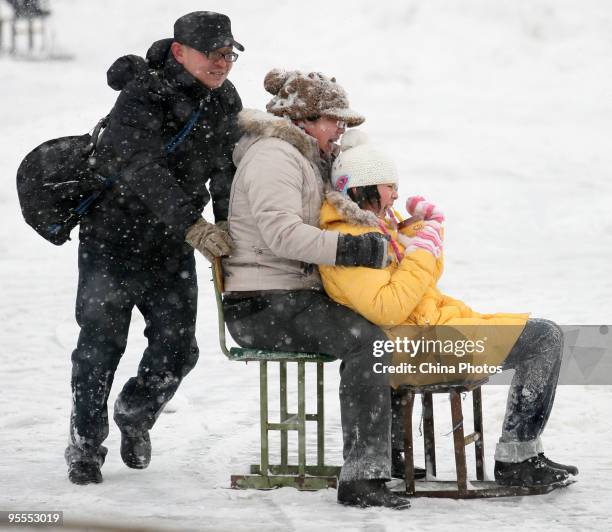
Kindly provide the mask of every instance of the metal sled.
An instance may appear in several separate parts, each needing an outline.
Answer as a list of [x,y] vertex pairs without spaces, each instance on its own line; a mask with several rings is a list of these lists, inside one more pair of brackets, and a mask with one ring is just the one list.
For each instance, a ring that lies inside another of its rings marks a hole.
[[[534,495],[544,494],[573,483],[572,479],[545,486],[527,487],[500,486],[495,481],[484,481],[484,453],[482,403],[481,386],[487,382],[488,378],[472,383],[448,383],[436,385],[414,386],[403,386],[404,424],[405,494],[411,497],[425,497],[467,499]],[[424,447],[426,478],[436,477],[436,463],[434,427],[433,394],[448,393],[451,407],[452,427],[457,481],[427,480],[415,482],[413,455],[412,414],[415,394],[422,394]],[[465,437],[464,432],[461,393],[472,393],[473,418],[474,422],[473,432]],[[468,481],[465,446],[475,444],[476,480]]]
[[[221,350],[230,361],[258,362],[260,366],[260,464],[250,465],[250,475],[231,475],[231,488],[264,489],[291,486],[301,490],[317,490],[336,486],[341,467],[324,465],[324,363],[336,360],[334,356],[311,353],[281,352],[233,347],[228,349],[226,343],[224,314],[222,305],[223,279],[220,259],[216,259],[212,269],[218,312],[219,336]],[[484,481],[484,452],[481,387],[488,379],[472,383],[448,383],[436,385],[402,387],[404,411],[405,493],[411,497],[430,497],[464,499],[535,495],[547,493],[575,482],[570,480],[551,485],[531,488],[498,486],[494,481]],[[413,454],[412,416],[415,394],[422,394],[425,459],[427,478],[436,477],[433,394],[448,393],[450,398],[457,481],[425,480],[415,482]],[[268,363],[279,363],[280,422],[270,422],[268,412]],[[305,413],[305,363],[317,363],[317,411],[313,414]],[[287,363],[297,363],[297,378],[298,404],[297,413],[289,413],[287,409]],[[306,421],[315,421],[317,428],[317,465],[306,465]],[[474,416],[474,433],[464,436],[461,394],[471,392]],[[281,464],[269,464],[269,434],[273,430],[281,433]],[[288,464],[288,430],[298,431],[298,465]],[[465,446],[475,443],[476,465],[476,479],[468,482]]]
[[[241,488],[270,489],[280,487],[291,486],[301,490],[314,490],[336,487],[340,467],[325,465],[324,426],[324,363],[335,361],[335,357],[323,354],[272,351],[233,347],[228,349],[226,343],[224,314],[222,305],[223,279],[220,259],[217,258],[212,268],[214,286],[218,312],[219,338],[221,350],[229,360],[243,362],[258,362],[260,367],[260,464],[250,465],[250,475],[231,475],[231,488]],[[276,422],[269,421],[268,402],[268,363],[279,363],[280,420]],[[316,413],[306,413],[306,363],[316,363],[316,390],[317,404]],[[297,388],[298,400],[296,413],[288,412],[288,392],[287,363],[297,363]],[[317,444],[317,464],[307,465],[306,440],[306,421],[316,422]],[[269,464],[269,435],[271,431],[280,431],[280,464]],[[288,464],[288,431],[298,431],[298,464]]]

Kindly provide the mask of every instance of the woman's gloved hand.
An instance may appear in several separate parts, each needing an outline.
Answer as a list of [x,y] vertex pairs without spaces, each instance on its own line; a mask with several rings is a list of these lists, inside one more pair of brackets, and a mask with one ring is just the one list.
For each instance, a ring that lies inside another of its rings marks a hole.
[[347,234],[340,234],[338,240],[336,258],[335,264],[339,266],[361,266],[379,269],[385,268],[390,262],[390,258],[388,254],[388,247],[389,243],[388,238],[381,234],[376,232],[372,232],[355,236]]

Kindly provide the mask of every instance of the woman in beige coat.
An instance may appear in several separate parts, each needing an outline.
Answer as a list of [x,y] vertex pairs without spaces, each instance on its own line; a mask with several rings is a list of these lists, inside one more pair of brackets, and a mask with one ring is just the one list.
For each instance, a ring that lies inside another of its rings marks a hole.
[[408,500],[389,491],[385,484],[391,475],[389,379],[387,375],[375,373],[372,368],[374,362],[389,362],[389,357],[374,360],[372,353],[374,342],[387,339],[382,330],[346,307],[334,302],[324,293],[316,264],[380,268],[387,264],[387,240],[376,231],[355,236],[319,229],[319,213],[336,143],[346,128],[361,124],[365,119],[350,108],[346,93],[334,80],[320,74],[273,70],[265,77],[265,87],[273,96],[267,107],[268,113],[244,110],[239,118],[244,135],[236,147],[234,158],[237,169],[230,196],[229,229],[234,245],[232,256],[224,260],[225,286],[224,307],[227,324],[232,336],[241,346],[276,350],[327,353],[341,359],[340,397],[345,459],[339,480],[338,503],[360,506],[386,506],[400,509],[409,507]]

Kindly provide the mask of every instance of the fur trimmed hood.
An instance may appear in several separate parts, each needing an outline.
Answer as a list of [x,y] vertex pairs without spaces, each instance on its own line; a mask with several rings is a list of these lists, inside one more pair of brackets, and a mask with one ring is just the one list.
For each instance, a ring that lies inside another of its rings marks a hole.
[[287,142],[296,148],[302,155],[315,164],[319,162],[319,148],[316,140],[305,133],[288,119],[277,117],[271,114],[254,109],[243,109],[238,116],[238,124],[243,135],[236,147],[233,154],[234,164],[238,166],[248,149],[256,142],[265,138],[278,138]]
[[337,218],[332,218],[331,214],[331,210],[326,210],[326,212],[321,214],[321,224],[329,224],[338,221],[343,221],[353,225],[378,228],[380,220],[373,212],[361,209],[357,204],[347,196],[337,191],[330,190],[325,193],[325,200],[335,209]]

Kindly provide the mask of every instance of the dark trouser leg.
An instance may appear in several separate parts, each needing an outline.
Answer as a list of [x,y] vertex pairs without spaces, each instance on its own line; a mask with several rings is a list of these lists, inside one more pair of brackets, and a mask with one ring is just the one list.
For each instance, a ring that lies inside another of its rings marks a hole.
[[563,334],[560,328],[553,322],[541,319],[530,319],[503,365],[503,369],[516,369],[510,388],[501,438],[497,446],[495,456],[496,460],[504,462],[521,462],[543,451],[540,438],[552,408],[561,364],[563,348]]
[[160,271],[148,272],[143,281],[144,290],[137,304],[146,321],[145,335],[148,339],[148,346],[139,365],[137,376],[129,379],[122,390],[115,404],[114,418],[121,430],[129,434],[151,429],[161,411],[173,396],[182,380],[196,364],[199,354],[195,336],[195,327],[197,307],[197,282],[194,255],[190,254],[175,273]]
[[72,393],[73,401],[70,426],[70,443],[64,454],[68,463],[76,461],[97,461],[100,466],[103,462],[107,451],[101,445],[108,435],[108,424],[107,401],[117,365],[125,349],[133,304],[132,298],[128,289],[129,278],[127,274],[120,274],[106,257],[91,255],[79,248],[79,281],[76,306],[76,319],[81,329],[77,346],[72,355]]
[[341,359],[340,405],[344,440],[344,464],[341,475],[341,482],[362,479],[390,479],[390,400],[388,375],[374,372],[372,367],[375,362],[389,363],[389,357],[375,359],[372,354],[374,340],[384,341],[388,338],[379,328],[347,308],[334,302],[323,293],[305,290],[229,301],[224,303],[226,321],[233,337],[241,346],[277,350],[328,353]]

